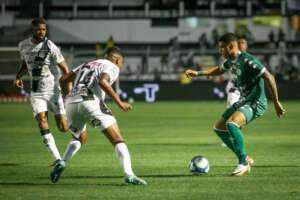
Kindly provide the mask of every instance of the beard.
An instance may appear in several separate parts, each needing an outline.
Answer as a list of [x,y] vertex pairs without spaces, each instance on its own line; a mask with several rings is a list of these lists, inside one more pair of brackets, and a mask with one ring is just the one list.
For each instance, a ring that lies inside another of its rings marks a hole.
[[45,40],[45,36],[41,37],[37,35],[33,35],[33,37],[36,41],[41,42]]

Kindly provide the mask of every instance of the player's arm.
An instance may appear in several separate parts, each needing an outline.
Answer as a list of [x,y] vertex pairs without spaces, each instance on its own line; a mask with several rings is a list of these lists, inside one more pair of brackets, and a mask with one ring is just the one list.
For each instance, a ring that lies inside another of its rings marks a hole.
[[185,71],[186,76],[189,77],[206,76],[217,76],[225,73],[227,70],[222,67],[218,66],[214,66],[216,67],[212,67],[206,70],[201,71],[197,71],[189,69]]
[[281,117],[281,115],[285,114],[285,110],[279,101],[278,96],[277,87],[274,76],[267,70],[265,70],[265,71],[262,75],[262,76],[267,83],[269,87],[273,100],[276,113],[278,117]]
[[[57,64],[59,67],[63,74],[64,75],[68,73],[69,73],[69,69],[66,62],[64,61],[61,62]],[[71,91],[72,87],[72,83],[73,81],[69,82],[68,81],[68,85],[66,87],[67,90],[62,92],[64,93],[62,94],[67,94]]]
[[117,94],[111,86],[110,83],[110,78],[108,74],[104,73],[102,73],[100,78],[99,83],[100,87],[114,100],[123,111],[127,111],[131,109],[132,108],[130,104],[123,102],[122,102]]
[[72,85],[76,77],[76,74],[72,71],[71,71],[67,73],[62,76],[59,80],[60,85],[62,90],[63,97],[64,97],[68,94],[70,90],[69,86]]
[[25,75],[28,71],[26,63],[23,59],[22,62],[20,66],[19,71],[17,73],[16,78],[14,82],[14,84],[17,88],[21,88],[22,89],[24,87],[22,79],[21,79],[23,75]]

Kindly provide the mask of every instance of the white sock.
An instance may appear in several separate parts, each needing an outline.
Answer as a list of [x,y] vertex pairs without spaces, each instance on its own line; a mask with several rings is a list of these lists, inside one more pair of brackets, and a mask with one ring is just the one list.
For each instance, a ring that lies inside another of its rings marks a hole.
[[115,146],[115,151],[117,156],[120,160],[121,163],[123,167],[124,173],[130,175],[134,175],[134,174],[131,167],[131,161],[129,152],[126,144],[124,143],[117,143]]
[[72,139],[69,143],[65,151],[63,158],[64,161],[66,162],[72,158],[77,152],[81,147],[81,142],[75,139]]
[[55,160],[61,159],[60,153],[59,152],[56,146],[54,138],[51,133],[47,133],[49,134],[46,134],[42,136],[43,138],[43,142],[46,146],[49,152]]

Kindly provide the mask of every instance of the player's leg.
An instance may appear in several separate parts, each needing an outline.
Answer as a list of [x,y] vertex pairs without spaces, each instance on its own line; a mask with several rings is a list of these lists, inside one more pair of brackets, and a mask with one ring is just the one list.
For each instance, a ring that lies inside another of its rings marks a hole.
[[82,145],[87,140],[86,121],[87,121],[85,109],[81,109],[82,107],[81,103],[72,103],[66,105],[66,111],[68,119],[68,124],[70,125],[69,129],[72,134],[72,138],[73,137],[67,146],[67,147],[64,154],[63,159],[66,163],[78,152]]
[[38,123],[43,140],[43,142],[54,159],[55,161],[61,159],[61,157],[57,148],[55,142],[54,138],[49,129],[48,120],[48,107],[47,98],[44,96],[31,96],[31,102],[33,110],[33,113]]
[[[226,87],[227,99],[227,108],[229,108],[235,103],[239,100],[240,96],[240,92],[238,90],[234,85],[232,82],[233,81],[229,81]],[[224,142],[220,145],[225,147],[227,146]]]
[[72,140],[68,144],[63,156],[63,159],[66,163],[67,164],[70,159],[78,152],[81,147],[85,142],[87,138],[87,131],[85,130],[80,134],[79,138],[76,138],[73,134],[73,136]]
[[240,130],[240,127],[246,124],[247,122],[246,116],[245,116],[243,112],[242,112],[238,110],[233,113],[233,115],[227,120],[226,125],[227,129],[234,139],[234,147],[236,151],[236,155],[238,156],[238,164],[237,168],[233,171],[232,175],[235,176],[241,176],[246,173],[250,171],[250,166],[248,162],[247,161],[247,155],[245,151],[244,139],[243,135]]
[[57,127],[61,132],[65,132],[68,131],[69,127],[68,126],[67,119],[65,114],[57,114],[56,116],[55,114],[55,119]]
[[234,147],[233,138],[229,132],[228,131],[226,126],[226,122],[230,115],[232,115],[233,112],[234,114],[235,109],[236,108],[232,107],[228,109],[227,109],[222,116],[217,122],[215,125],[214,130],[216,133],[220,138],[226,145],[229,148],[235,153],[236,151]]
[[66,111],[65,110],[63,101],[62,97],[60,93],[56,94],[55,94],[49,97],[48,105],[49,109],[50,110],[54,113],[55,117],[56,124],[58,129],[62,132],[66,132],[67,131],[69,127],[68,126],[66,115]]
[[80,102],[75,104],[68,104],[67,107],[67,111],[68,119],[70,126],[70,131],[72,132],[73,138],[69,143],[67,147],[62,160],[56,163],[53,170],[50,174],[51,182],[55,183],[59,180],[60,176],[66,167],[67,163],[78,151],[81,147],[81,146],[86,140],[86,136],[87,132],[86,131],[85,120],[83,116],[85,114],[78,112],[80,106]]
[[147,183],[143,180],[135,176],[131,166],[131,161],[129,152],[127,146],[124,142],[123,138],[121,134],[118,126],[116,122],[114,124],[110,126],[102,131],[104,134],[114,146],[117,157],[119,158],[125,174],[125,181],[128,183],[140,185],[146,185]]

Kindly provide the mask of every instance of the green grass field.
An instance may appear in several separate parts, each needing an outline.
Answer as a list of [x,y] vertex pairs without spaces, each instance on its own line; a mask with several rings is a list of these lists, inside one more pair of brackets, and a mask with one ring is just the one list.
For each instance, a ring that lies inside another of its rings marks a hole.
[[[61,178],[56,184],[52,184],[49,178],[51,167],[52,159],[43,144],[36,123],[32,117],[31,105],[25,104],[1,103],[0,109],[0,200],[68,199],[72,200],[83,199],[127,199],[180,200],[195,199],[242,200],[246,199],[253,200],[295,200],[300,198],[300,102],[282,102],[288,112],[282,119],[278,119],[271,103],[265,115],[261,117],[242,129],[245,137],[247,153],[254,158],[255,162],[250,173],[242,177],[230,177],[229,174],[236,168],[237,161],[233,154],[226,148],[220,146],[220,141],[213,131],[213,125],[225,109],[225,102],[163,102],[154,104],[134,103],[131,111],[126,113],[117,108],[115,104],[109,104],[118,120],[121,131],[127,143],[131,154],[134,172],[148,181],[148,186],[140,186],[126,185],[124,181],[121,166],[111,145],[105,137],[95,129],[88,127],[88,141],[69,163]],[[202,155],[208,158],[211,168],[208,175],[194,176],[190,174],[187,167],[190,160],[194,155]],[[71,137],[70,134],[57,132],[52,115],[50,125],[59,149],[62,155]]]

